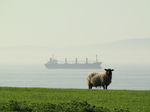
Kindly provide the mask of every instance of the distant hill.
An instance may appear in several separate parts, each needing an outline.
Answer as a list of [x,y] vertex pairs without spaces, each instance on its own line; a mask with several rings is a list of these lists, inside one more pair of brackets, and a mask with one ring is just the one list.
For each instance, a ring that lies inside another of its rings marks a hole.
[[75,55],[78,54],[82,56],[83,55],[88,57],[89,56],[97,54],[99,57],[101,61],[108,63],[114,63],[131,64],[141,64],[150,63],[150,38],[146,38],[142,39],[138,38],[140,39],[130,39],[117,41],[109,43],[101,44],[92,45],[79,47],[74,48],[73,47],[72,52],[70,48],[69,47],[66,51],[70,52]]
[[114,59],[114,61],[112,62],[116,63],[114,62],[121,63],[133,63],[137,64],[144,63],[150,63],[150,58],[149,60],[150,54],[150,39],[148,38],[144,38],[146,39],[134,39],[122,40],[114,42],[101,45],[101,44],[94,46],[95,50],[97,46],[97,50],[100,49],[109,57],[107,58],[112,58],[111,61]]
[[111,47],[116,48],[124,48],[122,49],[134,48],[138,47],[142,48],[146,48],[150,47],[150,38],[146,38],[142,39],[141,38],[137,39],[130,39],[117,41],[109,43],[101,44],[99,44],[91,46],[92,47],[97,48],[95,47],[109,48],[113,48]]
[[38,46],[21,46],[0,48],[1,52],[0,59],[1,63],[30,63],[37,64],[35,63],[43,64],[47,62],[52,55],[59,60],[63,60],[66,58],[71,61],[74,61],[75,58],[78,58],[79,61],[85,61],[85,57],[86,59],[88,57],[90,61],[95,61],[95,55],[98,55],[98,59],[103,62],[103,64],[107,63],[116,64],[150,64],[150,38],[144,38],[140,39],[130,39],[117,41],[109,43],[101,44],[90,45],[84,46],[72,47],[64,48],[60,48],[58,49],[45,46],[44,47]]

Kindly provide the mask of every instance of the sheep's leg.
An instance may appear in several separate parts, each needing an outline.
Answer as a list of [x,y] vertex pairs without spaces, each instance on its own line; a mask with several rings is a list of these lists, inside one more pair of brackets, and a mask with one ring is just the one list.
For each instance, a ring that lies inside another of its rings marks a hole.
[[89,89],[92,89],[92,86],[89,86]]
[[107,84],[105,89],[107,90]]
[[108,85],[103,85],[103,89],[106,89],[107,90]]
[[103,85],[103,89],[105,89],[105,85]]
[[103,89],[106,89],[107,91],[107,85],[103,85]]

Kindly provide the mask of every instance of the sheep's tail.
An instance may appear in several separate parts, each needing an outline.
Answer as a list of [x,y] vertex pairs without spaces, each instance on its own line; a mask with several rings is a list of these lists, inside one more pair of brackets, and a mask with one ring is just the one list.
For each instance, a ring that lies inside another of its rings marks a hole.
[[87,85],[89,86],[91,83],[89,82],[91,82],[89,78],[89,76],[86,80]]
[[91,73],[89,73],[87,78],[86,81],[86,82],[88,86],[91,85],[91,78],[97,74],[98,73],[93,72]]

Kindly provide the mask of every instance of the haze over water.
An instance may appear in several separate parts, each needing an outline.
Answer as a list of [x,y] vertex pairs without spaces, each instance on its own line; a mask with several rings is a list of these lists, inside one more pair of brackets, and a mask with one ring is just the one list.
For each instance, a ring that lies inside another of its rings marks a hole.
[[[0,86],[3,87],[33,87],[52,88],[64,88],[83,89],[88,89],[88,87],[86,84],[86,78],[88,73],[93,72],[102,72],[105,70],[101,69],[66,69],[50,69],[52,70],[47,69],[42,66],[38,66],[37,65],[33,66],[0,66],[0,77],[1,75],[0,82]],[[150,90],[150,80],[149,82],[150,77],[149,72],[150,74],[150,70],[143,68],[138,68],[138,70],[135,69],[135,67],[127,66],[126,67],[126,71],[122,70],[121,67],[117,66],[115,66],[115,70],[113,73],[112,79],[112,83],[108,87],[108,89],[127,90]]]
[[[97,60],[102,62],[102,68],[114,68],[114,80],[116,87],[112,85],[112,88],[120,89],[118,85],[120,78],[127,79],[127,85],[133,79],[132,74],[137,75],[134,80],[138,77],[138,82],[142,82],[145,80],[149,81],[150,55],[150,31],[149,33],[150,25],[150,1],[146,0],[128,0],[124,1],[116,0],[115,1],[109,0],[105,1],[99,0],[84,0],[80,1],[60,0],[27,0],[23,1],[17,0],[14,1],[10,0],[0,0],[0,67],[1,65],[0,72],[0,86],[10,86],[12,84],[24,86],[47,87],[52,87],[47,84],[43,86],[38,79],[42,77],[41,82],[48,77],[49,81],[53,79],[52,75],[54,71],[58,75],[55,75],[65,80],[62,76],[70,75],[74,77],[76,73],[82,80],[87,76],[87,72],[92,72],[92,70],[78,71],[61,71],[64,73],[61,77],[61,73],[59,70],[48,70],[44,68],[44,64],[48,62],[50,57],[54,54],[54,58],[64,62],[66,57],[69,61],[74,61],[77,57],[79,61],[83,61],[87,58],[91,61],[95,60],[95,55],[99,56]],[[130,85],[131,88],[126,87],[122,89],[133,89],[133,86]],[[138,84],[139,88],[135,87],[136,90],[142,87]],[[40,76],[36,76],[38,71]],[[145,81],[145,85],[150,83]],[[25,84],[21,83],[22,80]],[[51,74],[49,76],[45,74]],[[80,74],[86,74],[85,76]]]
[[[150,16],[149,9],[150,1],[146,0],[135,0],[137,1],[129,0],[124,1],[116,0],[115,1],[109,0],[105,1],[99,0],[84,0],[80,1],[60,0],[27,0],[23,1],[17,0],[14,1],[10,0],[1,0],[0,3],[0,49],[1,52],[0,57],[0,64],[42,64],[48,61],[50,57],[54,54],[56,59],[63,60],[66,58],[73,60],[76,58],[83,60],[87,57],[91,60],[95,60],[95,55],[97,54],[100,60],[106,63],[120,63],[133,64],[138,62],[143,63],[150,63],[148,56],[150,56],[149,52],[147,52],[150,49],[148,45],[140,49],[139,47],[143,46],[145,42],[141,40],[141,43],[137,49],[134,44],[134,41],[129,39],[146,39],[144,38],[150,39],[150,35],[149,31],[150,27]],[[121,40],[129,40],[124,44],[122,43],[116,47],[109,46],[110,43],[116,42]],[[90,46],[102,44],[102,46],[94,48]],[[103,43],[108,45],[105,50],[105,44],[103,47]],[[139,59],[138,61],[135,61],[134,58]],[[73,48],[78,47],[78,50]],[[130,47],[127,46],[130,44]],[[89,46],[89,48],[85,47]]]

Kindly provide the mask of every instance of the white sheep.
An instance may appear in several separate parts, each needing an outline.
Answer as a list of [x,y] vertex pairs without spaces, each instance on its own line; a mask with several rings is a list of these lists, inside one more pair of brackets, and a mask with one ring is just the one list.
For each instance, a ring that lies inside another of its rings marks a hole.
[[114,71],[114,69],[105,69],[105,72],[99,73],[93,72],[88,74],[87,81],[87,83],[89,87],[89,89],[92,89],[92,87],[99,87],[103,86],[103,89],[107,89],[108,85],[111,83],[112,75],[112,71]]

